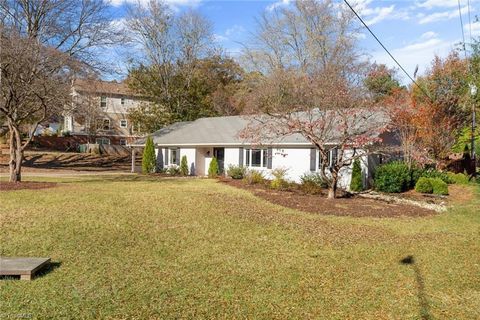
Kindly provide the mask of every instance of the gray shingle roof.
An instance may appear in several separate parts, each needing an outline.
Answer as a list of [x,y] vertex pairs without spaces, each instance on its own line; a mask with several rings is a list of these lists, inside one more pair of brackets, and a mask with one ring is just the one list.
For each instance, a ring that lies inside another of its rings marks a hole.
[[[193,146],[197,145],[212,146],[249,145],[239,137],[239,132],[243,129],[250,123],[252,118],[245,116],[226,116],[224,117],[218,117],[202,118],[189,122],[179,122],[158,130],[151,135],[155,144],[161,146]],[[277,144],[308,145],[312,144],[299,134],[294,134],[280,138],[276,141],[271,142],[270,144]],[[383,121],[384,115],[375,115],[373,122]],[[144,145],[145,137],[136,141],[131,145]],[[368,122],[373,121],[370,118]]]

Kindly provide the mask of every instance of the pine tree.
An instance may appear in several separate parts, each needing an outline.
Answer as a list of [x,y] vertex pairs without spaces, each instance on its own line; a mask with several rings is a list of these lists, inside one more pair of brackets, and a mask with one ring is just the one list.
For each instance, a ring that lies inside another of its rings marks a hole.
[[208,171],[208,177],[211,178],[215,178],[218,176],[219,170],[217,158],[213,157],[210,163]]
[[146,174],[155,172],[156,164],[156,159],[154,146],[153,141],[153,139],[149,136],[146,141],[142,159],[142,173]]
[[181,159],[180,170],[181,175],[186,176],[189,174],[189,171],[187,158],[184,154]]
[[351,182],[350,186],[350,190],[353,191],[358,192],[363,190],[362,173],[360,161],[359,159],[355,159],[353,165]]

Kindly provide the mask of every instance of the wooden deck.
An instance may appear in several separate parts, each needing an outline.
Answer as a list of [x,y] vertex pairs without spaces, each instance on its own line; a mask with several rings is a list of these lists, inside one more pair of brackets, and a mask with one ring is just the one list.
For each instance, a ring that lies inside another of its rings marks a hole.
[[19,257],[0,257],[0,276],[20,276],[20,280],[31,280],[35,273],[50,263],[50,258],[41,258]]

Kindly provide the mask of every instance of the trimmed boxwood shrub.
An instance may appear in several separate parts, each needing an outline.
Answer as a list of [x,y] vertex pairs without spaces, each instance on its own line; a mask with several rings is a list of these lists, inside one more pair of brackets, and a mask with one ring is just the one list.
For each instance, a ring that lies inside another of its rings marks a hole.
[[423,172],[421,174],[422,177],[434,178],[438,178],[445,182],[445,183],[450,184],[454,183],[454,182],[449,176],[446,172],[436,171],[438,170],[432,169],[426,169],[428,170],[423,170]]
[[374,183],[376,189],[383,192],[394,193],[398,193],[406,191],[411,187],[411,173],[408,167],[405,163],[396,161],[379,166],[375,172]]
[[432,179],[425,177],[420,177],[416,183],[415,187],[415,191],[422,193],[426,193],[431,194],[433,191],[433,187],[430,180]]
[[359,192],[363,190],[362,173],[360,161],[359,159],[355,159],[353,165],[351,182],[350,186],[350,190],[355,192]]
[[430,178],[430,181],[432,185],[433,189],[433,193],[439,195],[448,195],[448,185],[442,179],[438,178]]
[[227,170],[227,175],[234,179],[242,179],[245,177],[246,173],[246,168],[241,166],[230,165]]
[[211,178],[215,178],[217,177],[219,173],[219,169],[218,162],[216,158],[217,157],[213,157],[209,165],[208,173],[208,177]]
[[450,180],[454,182],[456,184],[468,184],[469,182],[469,177],[466,175],[462,173],[459,173],[447,172],[447,174]]

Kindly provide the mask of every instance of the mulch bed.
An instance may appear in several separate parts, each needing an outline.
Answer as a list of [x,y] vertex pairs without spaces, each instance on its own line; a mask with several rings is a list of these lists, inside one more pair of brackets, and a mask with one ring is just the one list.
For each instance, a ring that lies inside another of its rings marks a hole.
[[240,180],[226,179],[219,180],[225,184],[250,191],[255,195],[268,201],[286,207],[296,209],[307,212],[320,214],[342,216],[365,217],[393,217],[408,216],[413,217],[430,216],[437,213],[434,211],[407,204],[391,203],[381,200],[367,199],[355,196],[345,195],[334,200],[327,199],[325,194],[312,195],[303,193],[301,190],[295,189],[284,191],[273,190],[262,184],[252,185],[246,184]]
[[27,189],[31,190],[42,189],[51,188],[57,186],[57,183],[51,182],[33,182],[29,181],[27,182],[21,182],[17,183],[7,182],[0,182],[0,191],[22,190]]

